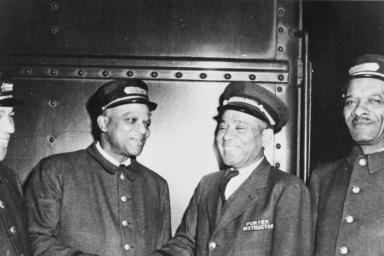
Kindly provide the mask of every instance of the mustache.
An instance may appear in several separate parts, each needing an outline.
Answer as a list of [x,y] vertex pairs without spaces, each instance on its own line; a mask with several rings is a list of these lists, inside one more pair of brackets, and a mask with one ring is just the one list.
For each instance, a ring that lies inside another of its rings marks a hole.
[[354,116],[351,121],[354,123],[364,123],[369,122],[372,120],[369,117],[365,116]]

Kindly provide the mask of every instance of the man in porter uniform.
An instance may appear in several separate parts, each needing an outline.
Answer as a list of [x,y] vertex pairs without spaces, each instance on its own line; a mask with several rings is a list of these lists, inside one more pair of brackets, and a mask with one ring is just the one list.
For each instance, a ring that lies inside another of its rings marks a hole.
[[30,221],[29,228],[34,255],[98,255],[102,256],[133,255],[146,255],[163,245],[170,237],[170,211],[168,185],[164,179],[138,162],[136,158],[141,152],[148,137],[151,120],[151,112],[158,106],[149,100],[147,86],[142,80],[115,80],[100,87],[93,97],[97,112],[97,124],[100,134],[99,139],[85,150],[55,155],[44,159],[35,167],[27,183],[26,192]]
[[343,115],[351,136],[355,143],[349,156],[334,163],[328,164],[315,170],[311,178],[311,194],[313,205],[314,225],[316,229],[315,238],[315,256],[345,255],[363,255],[376,256],[384,254],[384,55],[362,55],[349,70],[350,79],[343,97],[345,102]]
[[196,189],[174,238],[161,249],[156,251],[151,255],[206,256],[240,256],[244,255],[271,256],[309,256],[311,252],[311,223],[310,200],[309,192],[301,180],[270,165],[265,158],[263,147],[274,132],[278,132],[288,121],[288,112],[284,103],[272,93],[257,84],[245,82],[232,82],[223,92],[218,109],[218,126],[216,136],[216,144],[224,163],[228,168],[224,170],[210,174],[202,178]]

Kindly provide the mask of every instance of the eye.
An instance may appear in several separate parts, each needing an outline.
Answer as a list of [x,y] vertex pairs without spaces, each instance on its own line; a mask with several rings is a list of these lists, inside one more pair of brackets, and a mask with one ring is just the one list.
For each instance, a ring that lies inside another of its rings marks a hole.
[[346,99],[344,103],[344,106],[348,107],[346,106],[352,106],[357,104],[357,101],[349,98],[350,99]]
[[149,121],[145,121],[143,122],[145,127],[148,128],[149,128],[151,124],[151,120],[147,120]]
[[243,124],[238,124],[235,126],[236,130],[242,130],[247,129],[247,126]]
[[132,124],[136,123],[137,119],[135,118],[125,118],[124,121],[130,124]]
[[219,123],[218,130],[221,131],[222,131],[226,129],[226,125],[222,123],[220,125]]
[[380,98],[370,98],[368,101],[369,103],[374,104],[383,104],[383,100]]

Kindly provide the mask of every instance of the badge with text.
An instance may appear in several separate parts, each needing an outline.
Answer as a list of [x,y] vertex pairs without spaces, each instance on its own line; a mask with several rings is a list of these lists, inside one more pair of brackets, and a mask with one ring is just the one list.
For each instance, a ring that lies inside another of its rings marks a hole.
[[243,232],[251,231],[268,230],[273,229],[274,224],[269,221],[270,220],[264,219],[266,220],[260,220],[250,221],[245,224],[245,226],[243,226]]

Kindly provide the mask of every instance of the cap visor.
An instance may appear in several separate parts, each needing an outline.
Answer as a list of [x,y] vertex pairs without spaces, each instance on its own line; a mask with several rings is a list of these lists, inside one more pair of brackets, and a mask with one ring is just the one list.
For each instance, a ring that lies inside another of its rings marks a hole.
[[23,105],[24,103],[21,101],[14,98],[8,98],[0,100],[0,106],[9,106],[11,107],[19,105]]

